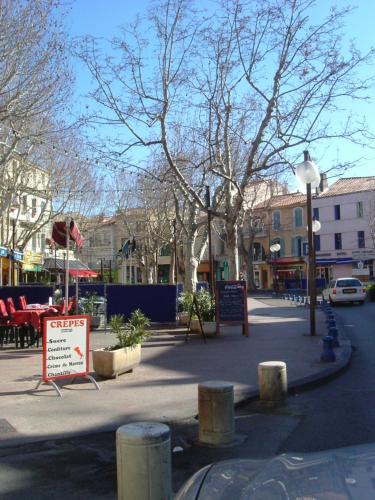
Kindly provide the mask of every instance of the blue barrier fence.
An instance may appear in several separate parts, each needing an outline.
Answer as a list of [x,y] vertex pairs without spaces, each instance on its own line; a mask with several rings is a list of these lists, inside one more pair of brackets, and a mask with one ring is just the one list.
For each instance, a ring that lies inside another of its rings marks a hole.
[[[79,296],[82,297],[89,293],[96,293],[107,298],[107,319],[114,314],[123,314],[127,319],[133,311],[139,308],[153,322],[168,323],[175,322],[177,310],[176,289],[176,285],[128,285],[106,284],[82,284],[79,284]],[[19,296],[24,295],[26,296],[28,303],[47,303],[49,297],[53,295],[53,288],[47,286],[29,285],[31,286],[5,287],[0,288],[0,298],[5,299],[8,297],[13,297],[17,309],[19,304],[18,300]],[[74,297],[76,288],[75,285],[69,285],[69,295]],[[61,287],[62,293],[64,295],[64,287]]]
[[[286,279],[284,284],[285,288],[285,290],[298,289],[305,290],[306,292],[307,286],[307,279],[303,278],[304,279]],[[317,289],[321,289],[325,288],[326,284],[326,280],[323,278],[318,278],[314,281],[316,282],[316,287]]]

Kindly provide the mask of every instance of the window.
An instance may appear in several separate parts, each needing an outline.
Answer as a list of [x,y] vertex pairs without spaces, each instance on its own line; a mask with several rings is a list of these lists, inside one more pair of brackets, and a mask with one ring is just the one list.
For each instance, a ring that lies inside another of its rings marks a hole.
[[41,239],[41,245],[40,243],[41,248],[41,252],[43,253],[45,252],[46,244],[46,237],[45,233],[41,233],[40,237]]
[[40,205],[41,213],[43,213],[46,205],[46,202],[45,201],[41,201]]
[[303,226],[303,212],[302,208],[295,208],[294,211],[294,225],[297,229],[298,226],[298,228]]
[[299,257],[303,255],[303,238],[300,236],[296,236],[298,237],[292,238],[292,256],[299,256]]
[[35,252],[36,252],[37,246],[37,238],[35,233],[32,237],[32,251]]
[[358,248],[365,248],[365,232],[363,231],[359,231],[357,232]]
[[25,196],[22,196],[22,214],[26,214],[27,212],[27,195],[23,195]]
[[340,205],[335,205],[334,208],[334,216],[335,220],[340,220],[341,216],[340,215]]
[[320,249],[320,235],[316,234],[314,234],[314,245],[315,251],[320,251],[321,247]]
[[161,247],[160,252],[160,256],[171,256],[171,246],[172,245],[168,244]]
[[313,208],[313,219],[316,220],[320,220],[319,217],[319,208]]
[[356,212],[357,218],[362,218],[363,216],[363,203],[364,202],[360,201],[356,203]]
[[342,237],[341,233],[336,233],[334,234],[335,244],[335,249],[338,250],[342,249]]
[[36,205],[37,201],[36,198],[33,198],[32,201],[32,214],[31,212],[32,217],[35,217],[36,215]]
[[260,243],[256,242],[253,245],[253,260],[256,261],[260,261],[265,260],[265,253],[263,247]]
[[272,228],[275,229],[279,229],[281,225],[281,215],[279,211],[275,211],[277,212],[273,212],[272,217]]

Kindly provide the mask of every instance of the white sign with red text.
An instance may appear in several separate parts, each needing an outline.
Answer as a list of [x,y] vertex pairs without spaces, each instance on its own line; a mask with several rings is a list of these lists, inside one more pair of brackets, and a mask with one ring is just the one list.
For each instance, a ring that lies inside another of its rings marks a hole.
[[74,316],[48,317],[43,319],[43,380],[45,381],[78,376],[86,376],[89,372],[89,324],[90,320],[89,316],[81,316]]

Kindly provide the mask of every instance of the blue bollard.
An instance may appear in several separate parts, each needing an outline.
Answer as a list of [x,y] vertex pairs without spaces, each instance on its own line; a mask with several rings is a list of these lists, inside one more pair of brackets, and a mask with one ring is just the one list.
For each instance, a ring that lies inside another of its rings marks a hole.
[[333,320],[328,320],[326,323],[326,325],[328,329],[332,327],[336,327],[336,322],[333,318]]
[[333,337],[331,336],[327,336],[323,337],[323,349],[320,360],[322,362],[332,362],[336,361],[336,357],[334,352],[333,349]]
[[333,347],[340,347],[340,345],[338,339],[338,330],[336,326],[332,326],[334,327],[329,327],[329,331],[328,335],[333,337]]

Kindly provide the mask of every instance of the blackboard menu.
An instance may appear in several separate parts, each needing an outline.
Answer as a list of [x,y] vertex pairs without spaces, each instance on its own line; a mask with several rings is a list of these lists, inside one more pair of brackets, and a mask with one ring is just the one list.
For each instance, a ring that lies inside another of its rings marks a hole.
[[246,302],[247,298],[246,291],[246,283],[243,281],[216,281],[217,307],[218,321],[223,322],[243,323],[247,322],[247,306]]

